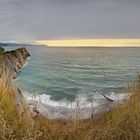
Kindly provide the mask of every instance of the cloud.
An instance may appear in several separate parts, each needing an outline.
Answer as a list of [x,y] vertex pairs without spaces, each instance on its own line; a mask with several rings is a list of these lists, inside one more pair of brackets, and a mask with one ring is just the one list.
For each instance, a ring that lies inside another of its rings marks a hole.
[[72,38],[126,38],[130,37],[131,38],[140,37],[140,16],[139,18],[140,12],[140,1],[136,0],[131,1],[129,0],[69,0],[0,0],[0,6],[1,4],[0,13],[0,39],[7,41],[13,40],[18,41],[25,41],[45,39],[54,39],[61,38],[65,39]]

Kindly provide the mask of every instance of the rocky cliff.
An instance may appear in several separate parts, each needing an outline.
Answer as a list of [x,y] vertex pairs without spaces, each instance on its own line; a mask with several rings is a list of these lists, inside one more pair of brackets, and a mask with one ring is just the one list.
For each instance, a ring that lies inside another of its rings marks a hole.
[[[5,91],[6,88],[6,93],[10,94],[9,93],[14,95],[14,98],[17,109],[17,111],[20,117],[25,116],[27,117],[30,122],[32,121],[31,112],[30,112],[28,104],[24,98],[20,90],[21,89],[18,89],[14,83],[14,79],[15,79],[17,75],[17,71],[21,69],[24,65],[26,63],[27,59],[30,55],[27,50],[26,48],[20,48],[9,52],[5,52],[1,55],[0,56],[0,88]],[[3,92],[2,90],[0,93],[0,95],[2,91]]]
[[26,63],[27,59],[30,55],[27,50],[26,48],[21,48],[8,52],[6,52],[2,55],[0,55],[0,72],[4,69],[14,78],[16,78],[17,74],[17,71],[21,69],[24,65]]

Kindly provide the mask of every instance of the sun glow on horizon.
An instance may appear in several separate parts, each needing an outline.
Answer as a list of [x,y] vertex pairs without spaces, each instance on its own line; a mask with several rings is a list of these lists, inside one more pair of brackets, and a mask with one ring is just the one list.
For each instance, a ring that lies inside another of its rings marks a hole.
[[125,47],[125,46],[127,47],[132,46],[136,47],[140,47],[140,40],[139,38],[137,39],[84,39],[62,40],[41,40],[34,42],[40,45],[46,45],[50,47]]

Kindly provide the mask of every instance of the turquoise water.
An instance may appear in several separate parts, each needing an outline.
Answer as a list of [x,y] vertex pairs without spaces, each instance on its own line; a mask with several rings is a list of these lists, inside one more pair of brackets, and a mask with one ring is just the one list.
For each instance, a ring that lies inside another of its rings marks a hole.
[[[50,106],[58,107],[63,106],[63,102],[68,103],[78,101],[86,102],[90,98],[95,106],[105,103],[105,99],[101,95],[101,93],[107,94],[109,96],[114,99],[117,99],[119,94],[120,95],[124,94],[126,85],[128,81],[133,81],[136,77],[140,69],[140,48],[52,48],[37,46],[26,46],[28,50],[31,54],[30,60],[28,60],[28,64],[23,70],[18,73],[18,77],[16,81],[17,84],[28,97],[33,93],[36,93],[36,95],[40,95],[40,97],[44,102]],[[13,48],[12,46],[7,49]]]

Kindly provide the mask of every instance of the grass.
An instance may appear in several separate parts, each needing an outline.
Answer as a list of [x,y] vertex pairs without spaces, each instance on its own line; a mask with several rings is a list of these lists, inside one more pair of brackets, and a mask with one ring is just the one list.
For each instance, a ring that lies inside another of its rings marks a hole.
[[71,121],[59,120],[50,120],[42,116],[39,116],[33,119],[34,124],[31,126],[30,119],[25,115],[21,116],[18,111],[15,101],[17,93],[15,92],[17,91],[16,87],[7,75],[8,74],[2,74],[0,78],[0,140],[139,140],[140,138],[140,86],[138,80],[137,83],[127,87],[126,92],[131,93],[131,97],[124,103],[114,108],[109,112],[104,113],[101,117],[95,119],[83,120],[75,120]]
[[4,50],[5,52],[4,48],[0,47],[0,55],[4,54]]

